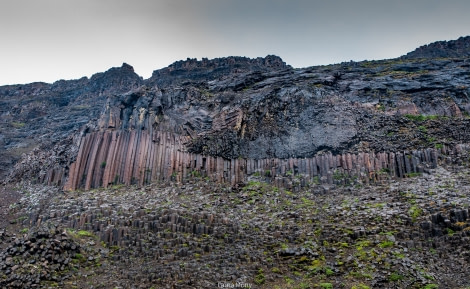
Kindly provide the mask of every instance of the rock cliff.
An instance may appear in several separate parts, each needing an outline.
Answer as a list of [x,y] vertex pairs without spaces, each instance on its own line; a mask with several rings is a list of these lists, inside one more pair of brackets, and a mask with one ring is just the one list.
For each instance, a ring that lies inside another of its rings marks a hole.
[[[395,159],[395,154],[409,156],[432,150],[435,155],[457,150],[456,145],[469,143],[467,114],[470,110],[469,64],[465,56],[467,37],[453,42],[432,44],[402,58],[378,61],[351,62],[325,66],[294,69],[275,56],[253,59],[239,57],[178,61],[168,67],[154,72],[151,78],[142,81],[127,64],[86,79],[45,84],[2,87],[0,95],[6,109],[3,113],[4,129],[11,128],[2,139],[6,161],[11,164],[19,159],[19,154],[37,145],[36,138],[41,136],[41,149],[33,151],[18,163],[9,178],[15,180],[26,177],[50,184],[66,185],[70,189],[104,186],[117,182],[143,184],[157,180],[183,180],[195,173],[234,183],[244,182],[253,173],[269,175],[273,181],[289,172],[305,177],[307,181],[317,177],[330,184],[335,173],[363,181],[383,169],[397,176],[420,172],[428,165],[421,157],[411,169]],[[453,56],[436,58],[425,51],[437,51],[435,46]],[[366,160],[357,154],[369,155]],[[285,161],[291,165],[281,165]]]
[[241,57],[179,61],[155,72],[148,80],[140,78],[128,64],[83,79],[0,87],[0,179],[4,181],[0,194],[0,287],[13,288],[116,288],[206,288],[243,286],[253,288],[425,288],[466,288],[470,286],[469,259],[470,214],[468,201],[470,150],[470,89],[469,36],[453,41],[432,43],[397,59],[354,62],[294,69],[275,56],[252,59]]
[[[28,177],[44,175],[50,167],[57,165],[64,168],[68,166],[70,156],[76,154],[75,149],[70,146],[70,139],[77,135],[88,123],[99,118],[106,100],[108,96],[124,93],[133,88],[142,85],[142,80],[129,65],[125,64],[120,68],[112,68],[106,72],[93,75],[90,79],[86,78],[68,81],[60,80],[52,84],[38,83],[4,86],[0,87],[0,113],[1,117],[0,130],[0,178],[4,178],[8,172],[21,157],[23,153],[30,154],[24,161],[31,159],[37,159],[38,155],[46,154],[34,164],[29,161]],[[63,154],[67,151],[67,155]]]

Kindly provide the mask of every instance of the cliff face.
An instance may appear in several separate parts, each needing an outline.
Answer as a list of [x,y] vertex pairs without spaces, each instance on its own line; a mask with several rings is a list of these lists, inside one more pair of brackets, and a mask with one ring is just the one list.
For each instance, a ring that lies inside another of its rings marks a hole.
[[[467,56],[462,52],[469,38],[462,38],[456,45],[446,42],[429,45],[399,59],[345,63],[327,66],[294,69],[275,56],[253,59],[238,57],[180,61],[155,72],[150,79],[143,80],[126,64],[86,79],[0,87],[0,168],[11,184],[0,186],[0,287],[15,288],[87,288],[92,284],[103,287],[213,288],[241,286],[255,288],[467,288],[470,284],[469,259],[470,215],[469,205],[470,121],[470,69]],[[434,57],[437,47],[452,57]]]
[[[1,114],[6,125],[17,127],[11,132],[21,140],[14,144],[11,135],[3,138],[4,153],[13,164],[18,158],[11,148],[23,145],[22,132],[34,139],[41,135],[53,141],[41,141],[42,147],[22,159],[10,176],[13,181],[28,177],[52,184],[65,185],[70,189],[106,186],[112,183],[142,184],[153,181],[175,180],[182,181],[195,174],[234,184],[245,181],[254,174],[261,174],[271,181],[283,184],[297,174],[307,182],[318,179],[326,184],[334,182],[334,175],[346,176],[354,181],[375,181],[379,171],[387,171],[395,177],[422,171],[428,166],[434,166],[449,153],[461,153],[470,141],[468,113],[470,109],[470,66],[463,51],[468,43],[468,37],[459,39],[456,43],[432,44],[400,59],[344,63],[335,65],[294,69],[275,56],[253,59],[236,57],[199,61],[192,59],[177,62],[164,69],[155,71],[150,79],[141,80],[127,64],[87,79],[49,84],[36,84],[0,88],[0,94],[6,108],[9,101],[22,108],[16,111],[13,104]],[[434,54],[425,52],[440,46],[451,58],[433,58]],[[34,113],[43,114],[34,119]],[[31,147],[37,143],[31,139]],[[413,158],[413,164],[405,164]]]
[[78,148],[73,146],[73,138],[79,138],[79,133],[88,124],[93,126],[92,121],[98,119],[103,109],[103,106],[108,96],[123,93],[142,84],[142,80],[129,65],[125,64],[120,68],[112,68],[106,72],[93,75],[90,79],[86,78],[68,81],[60,80],[52,84],[36,83],[21,85],[12,85],[0,87],[0,164],[0,179],[4,178],[8,172],[21,158],[22,154],[31,154],[24,157],[22,161],[24,165],[23,172],[15,175],[17,179],[29,178],[42,180],[51,167],[60,167],[62,171],[66,170],[71,158],[77,153]]

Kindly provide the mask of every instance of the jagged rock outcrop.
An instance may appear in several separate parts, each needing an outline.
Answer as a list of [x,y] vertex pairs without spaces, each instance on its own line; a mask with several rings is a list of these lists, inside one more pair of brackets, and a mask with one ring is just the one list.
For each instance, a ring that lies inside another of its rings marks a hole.
[[267,72],[275,70],[290,68],[279,56],[269,55],[264,58],[260,57],[253,59],[245,57],[231,57],[211,59],[203,58],[200,62],[196,59],[188,59],[184,61],[177,61],[166,68],[154,71],[148,82],[153,85],[164,86],[194,82],[213,80],[230,77],[230,75],[239,74],[245,74],[255,72]]
[[[90,79],[85,77],[78,80],[60,80],[52,84],[38,83],[19,85],[0,86],[0,179],[4,179],[6,175],[21,157],[23,153],[28,153],[37,147],[41,152],[45,153],[43,161],[47,163],[48,153],[55,154],[51,150],[57,145],[63,142],[67,143],[67,139],[84,127],[89,122],[99,117],[106,99],[111,95],[124,93],[133,88],[141,85],[143,80],[133,70],[131,66],[124,64],[119,68],[112,68],[106,72],[93,75]],[[30,166],[35,166],[34,172],[24,177],[29,177],[44,169],[42,164],[36,161]],[[76,153],[67,153],[67,158],[73,157]],[[64,169],[68,163],[59,163]],[[34,159],[34,156],[25,158]],[[19,173],[18,178],[24,173]]]
[[[406,58],[378,61],[353,62],[327,66],[294,69],[275,56],[252,59],[240,57],[180,61],[155,72],[149,80],[141,80],[128,65],[93,76],[90,80],[82,79],[85,91],[98,92],[98,98],[92,100],[96,111],[87,119],[87,125],[68,147],[75,146],[64,153],[68,157],[59,163],[42,165],[45,177],[37,180],[63,185],[67,183],[68,188],[90,188],[117,182],[142,184],[152,180],[184,179],[193,171],[216,170],[205,174],[234,183],[245,180],[246,176],[261,170],[272,170],[273,178],[282,172],[279,165],[262,165],[251,171],[247,170],[250,162],[280,163],[284,160],[316,159],[328,153],[336,158],[363,153],[370,155],[403,153],[407,151],[424,152],[430,149],[448,147],[451,151],[460,145],[470,143],[467,114],[470,110],[470,65],[465,58],[440,58],[427,61]],[[30,162],[23,160],[9,178],[18,180],[45,162]],[[317,174],[297,169],[292,165],[284,170],[315,177],[327,177],[334,174],[337,168],[349,169],[341,165],[329,165],[325,172]],[[360,162],[356,165],[365,175],[375,170]],[[391,171],[397,171],[400,164],[389,161],[385,167]],[[90,103],[92,94],[77,97],[82,103]],[[463,47],[467,38],[462,38],[456,47]],[[418,171],[409,170],[399,176]],[[207,167],[213,160],[215,167]],[[455,46],[449,44],[446,51]],[[235,176],[240,171],[243,177]],[[173,140],[166,143],[162,139]],[[58,140],[64,137],[53,137]]]
[[[185,180],[195,173],[233,184],[245,181],[254,173],[265,175],[268,170],[271,181],[284,184],[278,177],[286,177],[286,172],[307,177],[305,183],[317,177],[325,183],[333,183],[333,175],[342,175],[368,182],[377,180],[376,174],[382,170],[399,177],[420,172],[425,166],[436,166],[438,157],[415,157],[422,166],[405,166],[405,161],[418,153],[423,155],[436,145],[440,148],[445,144],[451,147],[470,141],[466,128],[469,121],[461,117],[468,109],[467,88],[463,85],[469,81],[465,66],[456,68],[462,61],[442,61],[434,65],[435,73],[424,72],[429,66],[396,60],[374,63],[346,64],[329,69],[325,68],[298,70],[279,65],[280,70],[265,72],[235,73],[215,80],[166,86],[163,81],[156,87],[145,86],[107,101],[106,109],[99,122],[99,129],[110,138],[111,133],[121,143],[116,151],[113,144],[108,146],[101,135],[89,135],[84,140],[89,142],[96,138],[97,145],[88,144],[81,153],[82,168],[76,171],[76,163],[71,167],[82,180],[69,183],[68,188],[106,186],[115,182],[142,185],[151,181]],[[214,68],[204,60],[199,65],[193,60],[177,64],[179,75],[195,73],[195,79],[207,74],[206,67]],[[102,164],[117,159],[121,155],[133,156],[110,168],[111,176],[101,178]],[[348,153],[358,160],[349,165],[345,158]],[[366,152],[367,160],[358,156],[358,151]],[[418,119],[421,114],[430,115],[429,119]],[[322,155],[328,151],[334,162]],[[168,77],[169,71],[159,74],[163,78]],[[375,72],[371,78],[366,78],[371,69]],[[153,135],[166,135],[162,139]],[[405,158],[395,159],[396,154]]]
[[454,58],[470,57],[470,36],[465,37],[461,37],[457,40],[445,41],[439,41],[426,45],[420,47],[404,56],[406,58]]

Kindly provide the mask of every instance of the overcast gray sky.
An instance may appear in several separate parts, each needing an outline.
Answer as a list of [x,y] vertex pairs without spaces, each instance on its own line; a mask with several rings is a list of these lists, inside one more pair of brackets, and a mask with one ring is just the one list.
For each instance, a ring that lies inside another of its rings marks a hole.
[[175,61],[188,58],[239,56],[255,57],[275,54],[294,67],[301,67],[355,60],[394,58],[407,53],[424,44],[440,40],[450,40],[470,34],[470,0],[240,0],[0,0],[0,85],[38,81],[52,82],[61,79],[74,79],[104,71],[125,62],[133,66],[136,72],[145,78],[149,78],[153,70],[167,66]]

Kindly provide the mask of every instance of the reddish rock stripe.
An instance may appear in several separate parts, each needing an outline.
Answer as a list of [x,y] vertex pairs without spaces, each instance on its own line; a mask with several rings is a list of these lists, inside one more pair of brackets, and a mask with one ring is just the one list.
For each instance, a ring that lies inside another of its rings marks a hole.
[[280,186],[291,186],[293,175],[302,176],[302,185],[319,176],[322,183],[339,183],[341,178],[348,178],[352,181],[358,180],[367,183],[383,180],[388,175],[394,177],[405,177],[409,174],[423,172],[426,167],[433,168],[440,163],[444,163],[446,158],[444,153],[465,156],[470,149],[470,145],[460,145],[453,148],[431,149],[397,152],[366,153],[334,155],[327,153],[304,159],[238,159],[227,160],[222,158],[192,154],[185,151],[185,140],[171,133],[154,131],[150,134],[146,131],[109,131],[88,134],[82,138],[76,162],[71,164],[66,182],[63,168],[56,167],[48,171],[44,177],[44,183],[63,185],[65,190],[74,190],[80,188],[89,189],[114,183],[137,184],[141,186],[154,181],[173,181],[184,182],[194,176],[207,177],[218,182],[226,182],[232,185],[247,181],[248,177],[255,174]]

